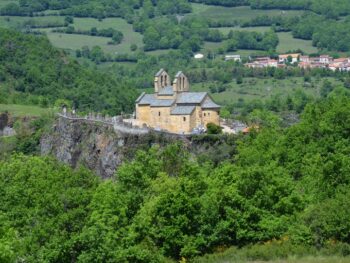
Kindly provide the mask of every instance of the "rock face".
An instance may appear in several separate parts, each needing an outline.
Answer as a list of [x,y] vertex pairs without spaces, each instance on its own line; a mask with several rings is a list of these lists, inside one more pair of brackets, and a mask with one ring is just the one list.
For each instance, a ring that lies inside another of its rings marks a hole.
[[126,160],[130,160],[134,157],[137,150],[148,150],[152,145],[156,144],[162,147],[177,141],[182,141],[192,155],[196,156],[200,159],[209,160],[215,164],[226,159],[231,159],[235,152],[235,136],[226,135],[228,136],[220,135],[216,136],[202,135],[187,137],[152,132],[145,134],[136,135],[117,131],[110,125],[85,120],[69,119],[63,117],[59,117],[51,130],[41,138],[41,155],[52,155],[60,161],[70,165],[74,168],[81,165],[86,167],[93,171],[102,178],[109,178],[114,175],[118,167]]
[[0,113],[0,131],[1,131],[6,127],[7,127],[9,119],[9,117],[7,113]]
[[41,155],[54,155],[58,160],[75,167],[82,165],[94,171],[103,178],[108,178],[112,176],[123,161],[131,159],[138,149],[147,149],[155,143],[163,144],[175,141],[177,138],[170,136],[167,137],[161,134],[155,134],[151,133],[142,135],[133,135],[116,132],[113,127],[108,125],[79,120],[71,120],[59,117],[52,130],[41,138]]
[[9,126],[13,124],[10,123],[10,118],[8,113],[0,113],[0,136],[12,136],[16,134],[15,130],[11,127]]

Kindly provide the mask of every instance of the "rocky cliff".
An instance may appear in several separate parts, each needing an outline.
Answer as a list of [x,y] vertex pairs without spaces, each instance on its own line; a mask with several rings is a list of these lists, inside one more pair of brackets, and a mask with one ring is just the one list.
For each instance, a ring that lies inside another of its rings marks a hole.
[[146,134],[134,135],[116,131],[111,125],[81,120],[73,120],[59,117],[50,131],[45,134],[41,139],[41,155],[52,155],[61,161],[75,167],[82,165],[94,171],[103,178],[108,178],[112,176],[120,165],[126,160],[132,159],[137,150],[142,149],[146,150],[155,144],[162,146],[181,140],[192,153],[206,160],[209,159],[215,163],[231,157],[234,153],[234,138],[225,136],[205,136],[185,137],[151,132]]
[[107,178],[112,176],[123,161],[130,159],[133,157],[137,149],[146,149],[156,143],[161,144],[169,143],[179,139],[172,136],[165,136],[161,134],[152,133],[140,135],[133,135],[114,131],[112,126],[106,124],[96,123],[80,120],[71,120],[60,117],[49,132],[44,135],[41,140],[41,155],[52,155],[61,161],[75,167],[82,165],[94,171],[103,178]]
[[0,113],[0,137],[3,136],[13,136],[16,134],[15,131],[12,126],[13,126],[13,124],[14,120],[10,118],[9,114],[6,112],[2,113]]

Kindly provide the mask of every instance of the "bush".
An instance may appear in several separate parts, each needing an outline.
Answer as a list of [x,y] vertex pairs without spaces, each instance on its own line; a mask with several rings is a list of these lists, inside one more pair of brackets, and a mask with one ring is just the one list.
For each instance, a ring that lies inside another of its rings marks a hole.
[[136,51],[138,48],[139,47],[135,44],[132,44],[130,47],[131,52],[132,51]]
[[222,128],[220,126],[213,123],[208,123],[207,126],[207,133],[210,134],[221,134],[222,132]]

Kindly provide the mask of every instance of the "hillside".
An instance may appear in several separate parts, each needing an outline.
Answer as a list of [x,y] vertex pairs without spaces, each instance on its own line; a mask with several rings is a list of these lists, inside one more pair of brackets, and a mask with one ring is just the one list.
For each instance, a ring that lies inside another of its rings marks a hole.
[[288,263],[299,259],[314,263],[317,258],[329,262],[348,262],[349,248],[349,177],[350,157],[349,126],[350,106],[349,93],[343,89],[336,89],[328,98],[306,107],[299,124],[283,130],[270,118],[265,119],[264,128],[245,136],[238,138],[235,159],[223,157],[216,166],[209,158],[193,158],[181,143],[170,144],[161,149],[156,145],[147,150],[137,151],[135,158],[122,164],[115,176],[108,180],[101,181],[89,171],[82,169],[73,170],[49,158],[32,156],[16,155],[0,161],[0,200],[1,204],[0,239],[0,258],[1,262],[16,262],[20,259],[29,262],[176,262],[249,262],[256,260],[284,260],[289,258]]
[[[261,263],[350,263],[350,0],[0,0],[0,263]],[[163,88],[156,98],[147,94],[135,101],[140,94],[157,92]],[[68,108],[66,114],[57,114],[64,105]],[[172,89],[168,80],[177,73]],[[182,128],[187,123],[186,133]]]
[[[235,50],[253,50],[272,51],[278,50],[284,52],[299,49],[307,53],[316,53],[319,49],[323,52],[348,52],[350,49],[348,37],[350,3],[346,0],[328,1],[304,1],[288,0],[284,1],[226,0],[207,0],[189,1],[185,0],[167,1],[117,1],[111,2],[105,1],[87,0],[82,2],[70,1],[59,2],[51,0],[45,1],[30,0],[20,1],[13,0],[4,3],[0,8],[0,25],[4,27],[15,27],[47,34],[54,45],[75,51],[84,47],[100,46],[104,52],[113,57],[117,54],[135,54],[134,50],[141,49],[149,51],[167,52],[172,49],[179,49],[188,51],[209,50],[205,47],[210,43],[217,44],[214,50],[227,49],[228,43],[239,32],[243,32],[249,43],[236,43]],[[100,28],[117,30],[123,33],[123,38],[111,45],[112,35],[100,35],[89,32],[92,28]],[[263,40],[265,36],[258,31],[260,26],[267,27],[276,33],[287,32],[287,36],[282,35],[274,35],[280,42]],[[284,40],[286,37],[295,38],[293,46],[289,46]],[[233,36],[221,33],[221,27],[232,30]],[[82,36],[80,30],[87,30]],[[253,27],[247,32],[248,27]],[[254,34],[248,32],[252,30]],[[107,18],[108,22],[103,21]]]
[[124,111],[131,111],[133,106],[133,101],[136,95],[135,91],[127,84],[119,81],[114,77],[80,65],[74,60],[69,57],[66,53],[53,47],[46,37],[40,36],[26,35],[12,30],[0,29],[0,85],[0,103],[36,104],[45,107],[53,106],[62,103],[60,100],[66,100],[69,105],[77,108],[82,111],[94,110],[114,114]]

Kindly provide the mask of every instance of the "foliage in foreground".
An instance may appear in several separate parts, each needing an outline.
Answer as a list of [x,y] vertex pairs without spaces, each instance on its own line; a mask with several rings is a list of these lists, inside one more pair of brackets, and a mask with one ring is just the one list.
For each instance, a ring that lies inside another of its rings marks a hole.
[[306,107],[300,123],[287,129],[282,129],[272,125],[254,132],[240,140],[234,162],[223,161],[216,167],[209,162],[201,165],[188,154],[181,144],[170,145],[164,149],[154,147],[147,151],[139,151],[135,159],[123,165],[116,174],[116,180],[97,181],[92,174],[83,170],[73,171],[47,158],[14,156],[9,160],[0,163],[0,191],[1,214],[0,237],[8,246],[0,248],[5,261],[10,262],[22,258],[29,262],[165,262],[169,258],[177,260],[186,259],[193,260],[198,256],[219,251],[230,246],[238,247],[247,246],[246,250],[238,250],[246,259],[261,260],[284,258],[291,254],[301,255],[349,255],[350,231],[350,210],[346,203],[350,196],[349,184],[350,180],[350,98],[338,90],[331,93],[327,99]]

